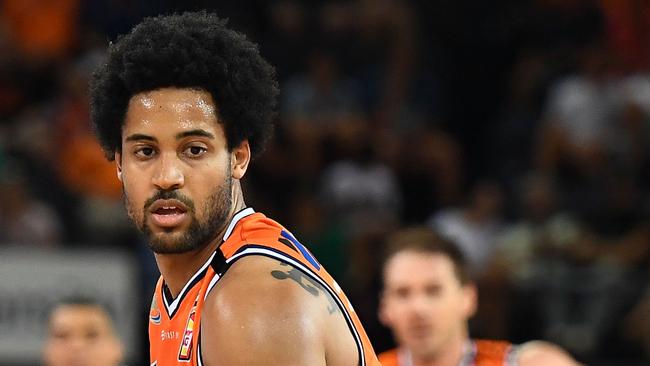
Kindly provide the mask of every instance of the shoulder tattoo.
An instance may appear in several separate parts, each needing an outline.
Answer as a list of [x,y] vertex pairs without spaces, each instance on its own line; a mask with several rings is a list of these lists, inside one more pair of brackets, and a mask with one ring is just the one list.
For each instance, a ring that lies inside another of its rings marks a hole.
[[271,271],[271,275],[278,280],[286,280],[288,279],[294,281],[313,296],[317,298],[322,292],[329,302],[327,310],[329,314],[333,314],[340,310],[337,305],[331,294],[324,289],[321,285],[299,270],[281,261],[280,266],[290,267],[286,270],[275,270]]

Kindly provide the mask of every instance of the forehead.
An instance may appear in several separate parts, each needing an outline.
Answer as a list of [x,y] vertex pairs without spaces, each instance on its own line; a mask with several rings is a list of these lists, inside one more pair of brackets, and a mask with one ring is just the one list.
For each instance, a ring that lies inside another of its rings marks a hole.
[[89,305],[65,305],[56,309],[52,314],[50,322],[51,326],[54,327],[84,326],[89,325],[104,327],[110,327],[110,321],[107,315],[103,309],[97,306]]
[[[212,128],[218,128],[218,122],[216,110],[216,106],[210,93],[202,89],[184,88],[162,88],[151,91],[147,91],[136,94],[130,98],[126,115],[124,129],[143,128],[151,128],[158,131],[163,131],[169,128],[189,128],[193,127]],[[164,130],[160,128],[162,124],[167,124]]]
[[455,272],[453,262],[446,255],[439,253],[422,252],[411,250],[407,250],[396,253],[388,261],[384,269],[384,278],[386,286],[400,286],[417,285],[423,283],[449,283],[458,282]]

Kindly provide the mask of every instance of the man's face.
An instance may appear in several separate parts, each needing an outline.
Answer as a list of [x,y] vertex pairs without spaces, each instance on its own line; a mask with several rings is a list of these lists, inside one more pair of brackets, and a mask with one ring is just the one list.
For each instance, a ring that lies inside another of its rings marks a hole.
[[475,291],[473,286],[463,286],[457,278],[452,261],[446,256],[442,254],[418,252],[409,250],[396,253],[387,263],[384,269],[384,292],[382,296],[380,315],[382,321],[391,328],[398,344],[411,352],[415,358],[433,358],[445,349],[449,342],[466,336],[466,322],[475,309]]
[[118,366],[123,358],[122,347],[114,332],[109,318],[102,308],[92,305],[64,305],[55,310],[50,319],[48,334],[44,351],[44,365],[49,366]]
[[122,132],[122,149],[116,156],[118,171],[123,184],[126,206],[130,217],[146,236],[153,251],[157,253],[182,253],[203,247],[213,240],[225,225],[232,206],[232,190],[231,159],[222,125],[218,123],[215,105],[210,94],[201,90],[185,88],[164,88],[134,95],[130,100]]

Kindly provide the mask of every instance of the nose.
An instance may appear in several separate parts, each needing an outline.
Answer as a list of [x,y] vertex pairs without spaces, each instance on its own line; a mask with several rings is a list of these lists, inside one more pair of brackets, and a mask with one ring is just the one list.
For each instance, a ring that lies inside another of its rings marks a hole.
[[72,355],[79,355],[79,352],[81,352],[88,347],[87,342],[82,335],[76,335],[68,339],[65,345],[66,352]]
[[427,297],[421,294],[417,294],[419,295],[414,296],[411,301],[409,310],[414,314],[420,316],[426,314],[430,311],[430,306],[431,308],[430,302]]
[[184,175],[180,166],[179,167],[179,162],[175,154],[162,154],[156,167],[156,170],[152,178],[152,183],[160,190],[172,190],[181,188],[184,184]]

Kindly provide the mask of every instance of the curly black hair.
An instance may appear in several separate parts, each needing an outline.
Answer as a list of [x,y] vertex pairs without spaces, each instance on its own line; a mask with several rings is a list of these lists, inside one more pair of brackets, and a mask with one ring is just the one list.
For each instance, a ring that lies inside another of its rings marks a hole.
[[217,106],[218,120],[223,124],[229,150],[248,138],[253,158],[260,153],[271,136],[276,115],[276,103],[279,90],[274,68],[260,56],[257,45],[247,39],[244,35],[226,27],[227,21],[204,11],[146,18],[127,34],[110,44],[106,61],[96,69],[90,83],[90,103],[93,128],[108,159],[113,161],[116,153],[121,147],[121,132],[130,98],[137,93],[166,87],[195,88],[205,90],[210,93]]

